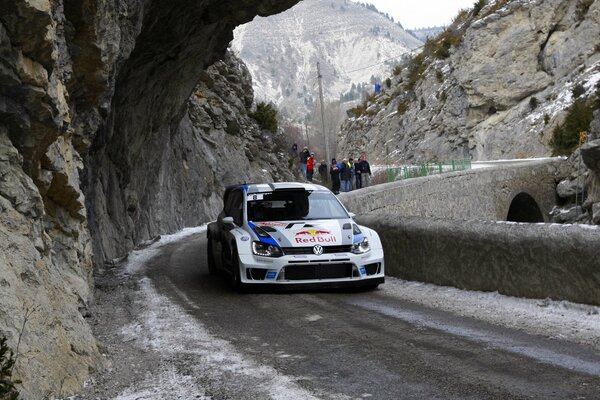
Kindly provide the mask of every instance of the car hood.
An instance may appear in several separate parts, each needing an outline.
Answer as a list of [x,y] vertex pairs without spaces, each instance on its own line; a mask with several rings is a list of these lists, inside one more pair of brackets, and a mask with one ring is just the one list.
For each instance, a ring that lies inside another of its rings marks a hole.
[[269,221],[257,222],[249,225],[252,227],[256,226],[261,228],[267,232],[277,243],[280,247],[311,247],[319,244],[323,246],[333,246],[350,245],[363,239],[363,234],[354,235],[352,226],[356,223],[349,219],[329,220],[289,221]]

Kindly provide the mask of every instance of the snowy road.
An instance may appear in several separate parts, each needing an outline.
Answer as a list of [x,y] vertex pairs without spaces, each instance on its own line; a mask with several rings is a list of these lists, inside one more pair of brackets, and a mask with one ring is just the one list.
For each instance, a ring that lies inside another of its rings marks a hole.
[[[231,290],[225,278],[209,276],[205,264],[205,241],[202,232],[139,254],[138,265],[129,269],[128,283],[100,282],[99,302],[112,303],[113,308],[105,306],[96,321],[100,342],[113,342],[105,350],[114,363],[109,373],[99,376],[80,398],[157,399],[253,399],[260,398],[293,399],[321,398],[326,399],[522,399],[600,399],[600,346],[597,341],[600,325],[598,307],[557,304],[551,302],[511,299],[495,294],[478,294],[403,282],[392,278],[378,290],[371,292],[309,292],[286,294],[237,294]],[[120,289],[129,285],[130,291]]]

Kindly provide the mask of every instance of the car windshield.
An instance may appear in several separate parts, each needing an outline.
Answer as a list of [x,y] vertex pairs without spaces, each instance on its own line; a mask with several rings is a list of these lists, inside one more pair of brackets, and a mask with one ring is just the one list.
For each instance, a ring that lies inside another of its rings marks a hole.
[[262,221],[312,220],[319,219],[337,219],[348,218],[348,214],[331,192],[319,191],[310,192],[302,190],[286,191],[279,190],[272,193],[265,193],[249,194],[247,203],[248,215],[248,220],[257,222]]

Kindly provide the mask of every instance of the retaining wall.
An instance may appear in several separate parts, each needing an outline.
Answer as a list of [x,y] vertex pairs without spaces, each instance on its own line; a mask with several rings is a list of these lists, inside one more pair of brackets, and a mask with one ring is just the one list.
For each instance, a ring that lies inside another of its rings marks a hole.
[[559,299],[588,304],[600,305],[600,228],[587,226],[544,224],[522,224],[486,221],[467,221],[413,217],[402,217],[388,213],[371,213],[357,217],[357,221],[376,230],[380,235],[384,248],[387,274],[408,280],[420,281],[472,290],[493,291],[519,297]]
[[551,159],[519,165],[505,165],[397,181],[340,194],[339,198],[349,210],[359,215],[376,210],[385,211],[407,216],[435,217],[463,219],[506,220],[511,201],[520,193],[527,193],[536,201],[546,222],[549,213],[556,203],[556,192],[555,173],[563,161],[559,159]]

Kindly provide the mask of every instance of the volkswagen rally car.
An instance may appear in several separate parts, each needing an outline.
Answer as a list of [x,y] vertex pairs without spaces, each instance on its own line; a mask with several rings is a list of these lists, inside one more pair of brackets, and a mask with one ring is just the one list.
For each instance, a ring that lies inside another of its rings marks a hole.
[[227,187],[224,196],[224,207],[216,221],[209,224],[207,231],[207,254],[209,273],[223,271],[230,276],[234,287],[239,290],[262,287],[284,287],[288,288],[311,287],[361,287],[374,288],[384,282],[384,256],[381,242],[377,233],[370,229],[356,224],[349,213],[331,191],[317,184],[287,183],[252,184]]

